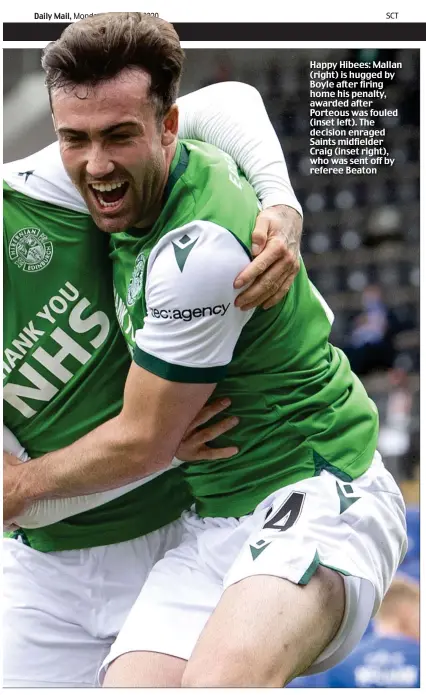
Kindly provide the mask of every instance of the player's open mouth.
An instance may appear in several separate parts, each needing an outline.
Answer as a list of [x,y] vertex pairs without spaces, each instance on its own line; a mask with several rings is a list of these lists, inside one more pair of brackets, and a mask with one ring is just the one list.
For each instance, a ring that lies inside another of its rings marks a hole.
[[88,185],[96,202],[98,207],[104,213],[112,213],[118,211],[122,204],[129,186],[129,181],[116,181],[118,182],[96,183],[92,183]]

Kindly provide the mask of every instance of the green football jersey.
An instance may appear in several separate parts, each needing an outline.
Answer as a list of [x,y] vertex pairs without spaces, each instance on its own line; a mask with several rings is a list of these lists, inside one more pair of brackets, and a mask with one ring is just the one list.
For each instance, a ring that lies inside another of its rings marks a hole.
[[233,400],[228,412],[241,418],[237,427],[214,441],[214,446],[238,445],[240,453],[224,461],[186,463],[183,468],[201,516],[240,516],[252,511],[267,495],[281,487],[329,469],[348,482],[365,472],[372,460],[378,437],[378,413],[358,378],[351,371],[346,356],[328,342],[333,314],[309,279],[303,265],[286,298],[267,312],[260,308],[244,313],[233,305],[238,292],[232,287],[235,277],[250,259],[250,240],[258,210],[256,196],[229,156],[212,146],[193,141],[181,141],[172,163],[161,215],[150,230],[134,229],[112,235],[111,243],[117,316],[136,363],[153,373],[173,381],[192,383],[218,383],[212,397],[226,396]]
[[[129,353],[116,321],[113,297],[111,264],[108,257],[108,237],[97,229],[89,216],[44,202],[55,183],[37,180],[37,171],[28,171],[28,196],[4,183],[4,271],[5,289],[3,377],[4,381],[4,421],[33,458],[67,446],[118,413],[121,409],[124,384],[130,363]],[[36,550],[47,551],[90,547],[125,541],[150,532],[176,519],[191,502],[188,485],[184,481],[182,472],[178,468],[167,472],[111,502],[46,527],[24,530],[27,540]],[[12,183],[19,174],[9,167],[8,181]]]

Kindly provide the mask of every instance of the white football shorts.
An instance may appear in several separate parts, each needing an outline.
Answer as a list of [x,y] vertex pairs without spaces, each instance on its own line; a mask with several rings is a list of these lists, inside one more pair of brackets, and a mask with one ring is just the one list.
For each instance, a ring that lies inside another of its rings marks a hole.
[[177,545],[182,537],[182,522],[179,520],[145,536],[122,543],[80,550],[52,552],[39,552],[24,544],[21,539],[4,538],[3,545],[3,687],[35,688],[96,687],[98,671],[123,624],[151,569],[167,550]]
[[407,546],[405,507],[400,490],[377,452],[367,473],[348,483],[326,471],[315,477],[292,484],[273,493],[257,506],[253,514],[240,518],[200,518],[192,511],[183,514],[184,534],[181,543],[167,553],[154,567],[100,671],[100,683],[110,662],[125,653],[136,651],[152,651],[171,655],[188,660],[208,619],[227,587],[247,577],[262,574],[275,575],[299,584],[306,584],[320,564],[342,573],[345,582],[346,606],[344,617],[337,635],[306,673],[315,673],[329,669],[347,656],[360,640],[371,618],[377,610],[405,554]]

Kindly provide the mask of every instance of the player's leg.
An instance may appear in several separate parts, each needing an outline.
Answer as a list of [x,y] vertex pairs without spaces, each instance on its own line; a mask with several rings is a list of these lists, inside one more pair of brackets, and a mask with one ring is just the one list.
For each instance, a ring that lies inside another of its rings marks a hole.
[[[234,662],[244,636],[264,658],[252,674],[255,685],[259,685],[259,673],[268,680],[270,673],[277,674],[277,660],[286,667],[279,675],[284,679],[303,671],[313,673],[330,668],[347,656],[362,636],[401,560],[406,542],[403,501],[397,487],[378,459],[368,472],[348,486],[326,470],[320,476],[299,482],[273,494],[245,519],[195,519],[193,539],[189,530],[178,548],[169,552],[154,568],[104,664],[103,672],[114,662],[105,683],[120,688],[126,675],[120,668],[121,655],[132,653],[133,686],[147,687],[165,683],[153,680],[168,656],[190,661],[183,677],[183,684],[200,686],[208,674],[208,686],[231,685],[218,655],[218,645],[223,638]],[[169,662],[170,686],[176,686],[182,664]],[[275,650],[260,650],[268,632],[277,640]],[[209,617],[217,607],[212,630],[209,625],[200,641],[200,648],[195,648]],[[151,665],[149,652],[164,655]],[[260,592],[252,577],[267,584]],[[234,685],[247,685],[248,670],[243,681]],[[247,593],[239,594],[240,587],[247,587]],[[251,667],[243,654],[246,669]],[[303,608],[303,621],[297,614]],[[229,614],[234,620],[229,626]]]
[[192,654],[183,677],[183,686],[283,686],[285,682],[304,672],[313,673],[328,669],[346,657],[358,642],[379,605],[405,553],[406,543],[404,508],[401,493],[377,456],[370,469],[351,483],[342,481],[327,471],[314,478],[301,481],[271,495],[242,525],[253,526],[253,530],[224,580],[226,590]]
[[320,567],[306,586],[297,585],[280,577],[261,575],[250,577],[231,586],[227,589],[206,626],[195,648],[183,677],[182,687],[281,687],[309,667],[335,637],[344,615],[345,601],[344,585],[342,577],[332,570]]
[[[342,578],[335,572],[322,568],[315,575],[307,587],[302,588],[278,577],[253,577],[230,587],[223,597],[222,578],[231,564],[231,560],[250,533],[234,519],[210,519],[193,521],[193,535],[188,531],[181,546],[167,553],[154,567],[107,658],[101,676],[106,673],[103,683],[104,687],[180,687],[188,659],[200,635],[209,635],[210,622],[215,620],[216,613],[211,617],[204,634],[203,629],[216,605],[226,614],[233,624],[228,634],[231,644],[243,644],[238,629],[250,633],[252,619],[262,614],[264,633],[251,631],[253,647],[258,654],[260,642],[268,654],[274,651],[268,647],[270,639],[278,655],[282,653],[282,637],[292,620],[286,604],[297,605],[297,639],[302,639],[306,621],[312,618],[318,633],[313,644],[312,628],[308,626],[305,631],[311,636],[311,642],[306,641],[310,651],[315,650],[310,663],[337,632],[344,609],[344,591]],[[235,651],[229,651],[223,661],[224,668],[235,656]],[[220,650],[215,648],[208,659],[209,665],[218,658]],[[244,612],[249,622],[238,625],[237,616]],[[252,665],[260,676],[260,685],[266,680],[253,659]],[[219,613],[219,637],[213,634],[213,643],[221,640],[221,613]],[[276,615],[287,612],[288,619],[276,623]],[[238,590],[243,584],[251,590],[240,595]],[[224,631],[229,630],[228,622],[224,620]],[[245,677],[251,668],[245,664]],[[207,680],[207,685],[214,685],[214,680]],[[263,585],[259,591],[259,580]],[[319,620],[324,623],[320,629]],[[300,590],[301,595],[293,596]]]

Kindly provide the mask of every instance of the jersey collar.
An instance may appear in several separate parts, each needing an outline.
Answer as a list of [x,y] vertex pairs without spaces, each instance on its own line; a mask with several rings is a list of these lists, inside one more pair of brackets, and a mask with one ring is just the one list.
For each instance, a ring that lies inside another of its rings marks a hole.
[[184,173],[187,168],[189,161],[189,155],[188,151],[181,141],[178,140],[176,150],[170,166],[169,176],[164,191],[162,204],[163,208],[168,199],[175,184]]

